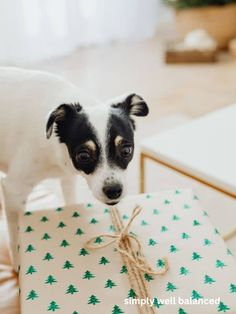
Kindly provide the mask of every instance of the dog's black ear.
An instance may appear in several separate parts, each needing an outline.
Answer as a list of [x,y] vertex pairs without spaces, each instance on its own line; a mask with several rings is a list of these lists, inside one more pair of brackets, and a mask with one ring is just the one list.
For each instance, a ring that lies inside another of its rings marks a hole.
[[132,115],[137,116],[144,116],[148,115],[149,111],[147,104],[142,97],[134,93],[127,96],[126,95],[122,101],[112,105],[113,108],[119,108],[124,111],[127,115],[132,116]]
[[49,116],[46,126],[46,136],[48,140],[52,134],[53,130],[54,123],[57,123],[65,121],[65,120],[71,116],[71,117],[77,113],[77,112],[81,111],[82,107],[78,103],[76,104],[63,104],[59,106],[54,110],[53,110]]

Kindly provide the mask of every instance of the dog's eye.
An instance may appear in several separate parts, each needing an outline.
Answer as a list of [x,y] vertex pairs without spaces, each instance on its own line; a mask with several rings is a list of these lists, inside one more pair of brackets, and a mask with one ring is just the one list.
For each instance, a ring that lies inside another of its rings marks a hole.
[[91,160],[91,156],[89,152],[87,151],[82,151],[78,153],[77,152],[76,159],[77,161],[85,163],[90,161]]
[[121,148],[121,152],[120,152],[122,157],[125,158],[127,158],[131,156],[133,151],[133,147],[129,145],[126,145]]

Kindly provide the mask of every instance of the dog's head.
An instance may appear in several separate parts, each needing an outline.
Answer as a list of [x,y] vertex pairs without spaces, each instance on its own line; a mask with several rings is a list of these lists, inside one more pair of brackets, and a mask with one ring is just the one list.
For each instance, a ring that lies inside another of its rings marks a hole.
[[52,135],[54,123],[55,125],[55,132],[58,137],[60,142],[65,144],[75,169],[83,175],[87,181],[90,188],[95,197],[106,204],[112,205],[118,202],[124,196],[126,187],[125,175],[128,165],[133,158],[134,148],[134,133],[135,127],[134,116],[146,116],[149,110],[145,101],[140,96],[133,94],[127,96],[123,96],[107,105],[94,107],[88,107],[84,108],[79,104],[63,104],[58,107],[51,113],[47,122],[46,129],[47,139]]

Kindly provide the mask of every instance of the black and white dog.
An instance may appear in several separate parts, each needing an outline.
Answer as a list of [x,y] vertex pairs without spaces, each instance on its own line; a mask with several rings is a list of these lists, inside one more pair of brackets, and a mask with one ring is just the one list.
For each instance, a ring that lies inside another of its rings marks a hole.
[[81,95],[77,87],[63,79],[48,73],[12,68],[0,68],[0,170],[4,171],[7,175],[2,183],[9,231],[10,244],[13,264],[15,269],[17,264],[17,228],[18,212],[24,209],[27,199],[33,187],[46,178],[55,177],[60,178],[66,204],[75,203],[75,177],[78,173],[85,177],[90,188],[96,198],[102,202],[111,205],[117,204],[124,195],[126,187],[125,176],[127,167],[133,156],[134,146],[134,139],[133,134],[135,127],[133,116],[145,116],[149,113],[147,105],[141,97],[135,94],[126,95],[110,101],[105,104],[92,105],[91,100]]

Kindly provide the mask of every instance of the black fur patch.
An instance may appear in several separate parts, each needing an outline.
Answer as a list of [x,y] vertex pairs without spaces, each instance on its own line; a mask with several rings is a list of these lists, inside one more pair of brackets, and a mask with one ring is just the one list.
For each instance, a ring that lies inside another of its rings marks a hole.
[[[123,114],[119,110],[113,109],[108,122],[106,152],[108,161],[111,166],[117,166],[122,169],[126,169],[130,161],[132,160],[133,154],[128,158],[123,158],[121,155],[121,150],[123,145],[130,145],[134,149],[134,140],[133,127],[132,122],[128,116]],[[121,144],[117,146],[115,144],[115,140],[117,136],[121,136],[123,139]]]
[[122,102],[115,104],[112,105],[113,108],[118,108],[122,110],[123,112],[129,116],[131,115],[138,116],[144,116],[148,115],[149,111],[149,109],[146,103],[141,96],[137,95],[133,93],[126,97]]
[[[75,168],[86,173],[86,174],[90,174],[94,172],[98,165],[101,161],[101,147],[99,142],[96,136],[96,133],[93,127],[90,123],[86,114],[82,111],[78,112],[76,108],[68,107],[66,110],[64,119],[59,119],[56,123],[55,133],[59,137],[59,141],[66,144],[69,154]],[[95,151],[90,151],[92,157],[90,162],[86,163],[81,162],[76,158],[78,153],[86,148],[85,143],[90,140],[93,141],[96,147]]]

